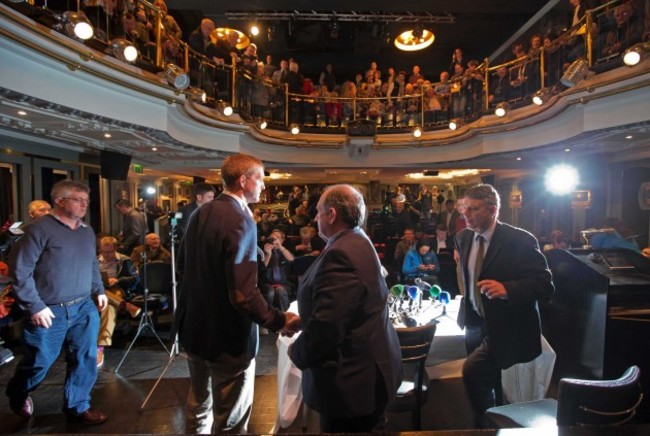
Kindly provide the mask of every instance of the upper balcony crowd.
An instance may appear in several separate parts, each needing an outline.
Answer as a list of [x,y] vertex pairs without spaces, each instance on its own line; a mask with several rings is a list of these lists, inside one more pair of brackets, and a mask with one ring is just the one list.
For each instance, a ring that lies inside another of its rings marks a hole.
[[[493,111],[498,104],[506,102],[512,106],[529,104],[534,94],[543,88],[554,94],[564,89],[560,79],[576,60],[584,59],[592,69],[598,72],[621,65],[621,55],[630,47],[649,38],[647,3],[641,0],[568,0],[573,13],[559,20],[555,14],[542,20],[521,40],[513,44],[511,55],[495,66],[486,60],[467,59],[462,48],[454,49],[451,64],[442,66],[436,71],[422,71],[419,65],[380,65],[372,61],[367,70],[358,72],[354,77],[339,77],[336,65],[327,64],[317,78],[301,74],[300,59],[276,59],[274,53],[260,53],[253,42],[242,48],[239,33],[231,32],[219,39],[215,38],[215,22],[205,17],[190,35],[184,35],[176,20],[169,14],[164,0],[156,0],[152,3],[141,0],[85,0],[80,6],[94,25],[96,38],[108,42],[115,37],[122,37],[135,45],[140,54],[139,65],[161,68],[169,62],[180,66],[190,75],[191,85],[206,92],[209,104],[219,102],[231,106],[246,122],[264,120],[282,128],[295,124],[305,127],[345,128],[349,121],[366,120],[380,128],[446,128],[452,119],[468,122]],[[66,2],[49,2],[48,8],[67,8]]]

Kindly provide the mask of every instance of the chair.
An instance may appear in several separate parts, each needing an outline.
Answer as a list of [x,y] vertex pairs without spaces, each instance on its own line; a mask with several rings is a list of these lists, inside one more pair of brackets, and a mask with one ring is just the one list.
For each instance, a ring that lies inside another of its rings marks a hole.
[[[170,263],[158,261],[146,263],[146,268],[143,266],[140,267],[139,273],[142,279],[141,284],[147,288],[148,292],[147,303],[147,310],[165,310],[168,306],[168,298],[171,294],[172,290],[172,267]],[[138,295],[131,300],[131,303],[144,307],[144,295]]]
[[425,364],[436,329],[436,322],[428,325],[406,328],[397,328],[396,331],[399,339],[402,361],[405,367],[405,376],[412,372],[407,369],[412,369],[413,374],[412,381],[404,378],[398,390],[396,399],[389,410],[395,412],[412,411],[412,420],[415,430],[421,430],[421,407],[426,402],[428,395],[428,381],[425,370]]
[[629,421],[634,417],[643,397],[639,380],[641,372],[637,366],[632,366],[626,370],[620,378],[613,380],[586,380],[565,378],[560,380],[558,395],[558,400],[548,399],[512,404],[490,408],[486,412],[489,421],[498,428],[533,427],[566,426],[620,425]]

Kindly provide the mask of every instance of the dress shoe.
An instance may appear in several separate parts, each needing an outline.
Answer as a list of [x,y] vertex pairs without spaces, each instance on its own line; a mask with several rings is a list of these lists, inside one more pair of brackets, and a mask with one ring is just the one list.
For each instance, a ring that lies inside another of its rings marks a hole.
[[135,318],[139,316],[142,310],[141,308],[135,305],[130,303],[126,303],[125,305],[125,309],[129,315],[133,318]]
[[24,418],[30,418],[34,412],[33,402],[30,396],[28,396],[21,402],[15,402],[11,397],[9,401],[10,403],[10,407],[14,414]]
[[81,423],[87,425],[95,425],[103,423],[107,419],[107,415],[104,413],[90,408],[82,413],[78,415],[67,415],[69,421],[73,421]]
[[97,367],[98,369],[102,367],[104,363],[104,347],[98,347],[97,352]]

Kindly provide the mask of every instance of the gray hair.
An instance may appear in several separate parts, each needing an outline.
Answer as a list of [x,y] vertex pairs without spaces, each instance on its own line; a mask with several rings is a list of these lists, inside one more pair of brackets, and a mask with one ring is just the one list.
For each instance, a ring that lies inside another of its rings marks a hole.
[[321,198],[326,209],[332,208],[336,210],[341,219],[345,223],[351,228],[358,226],[362,226],[365,218],[365,203],[362,194],[352,186],[344,184],[329,186],[323,193]]
[[55,183],[51,190],[50,196],[54,203],[57,198],[64,198],[69,196],[72,191],[84,192],[88,194],[90,193],[90,189],[87,184],[79,181],[65,179]]
[[473,186],[466,190],[464,195],[466,198],[478,200],[484,200],[487,205],[496,206],[497,210],[500,210],[501,203],[499,194],[493,186],[489,184],[479,184],[474,186]]

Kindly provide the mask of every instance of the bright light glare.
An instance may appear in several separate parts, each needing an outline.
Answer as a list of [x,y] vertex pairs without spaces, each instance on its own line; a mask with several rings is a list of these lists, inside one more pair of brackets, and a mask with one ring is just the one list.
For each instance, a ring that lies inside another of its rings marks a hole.
[[79,22],[74,25],[74,32],[77,37],[83,40],[87,40],[93,37],[93,32],[94,34],[93,28],[89,23],[85,22]]
[[229,116],[233,114],[233,108],[231,106],[227,106],[223,109],[223,113],[225,116]]
[[625,54],[623,59],[625,64],[629,66],[633,66],[638,64],[641,60],[641,56],[639,52],[631,50],[626,53]]
[[416,128],[413,132],[413,136],[416,138],[420,138],[422,134],[422,132],[420,128]]
[[260,32],[258,26],[254,25],[251,28],[251,33],[253,36],[257,36]]
[[156,193],[156,188],[154,187],[150,186],[146,188],[146,193],[150,195],[152,195]]
[[495,115],[498,117],[502,117],[505,116],[506,112],[505,108],[501,107],[497,107],[495,111]]
[[537,105],[541,105],[543,104],[543,100],[541,96],[537,95],[536,95],[534,96],[533,97],[533,103]]
[[452,120],[449,124],[449,129],[451,130],[455,130],[459,127],[458,126],[457,122]]
[[124,55],[125,59],[129,62],[132,62],[136,60],[138,56],[138,52],[136,48],[132,45],[130,45],[124,48]]
[[564,195],[574,191],[579,183],[579,176],[576,169],[567,165],[559,165],[549,168],[545,177],[545,184],[548,191],[557,195]]

